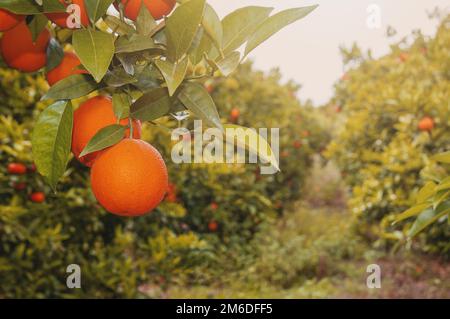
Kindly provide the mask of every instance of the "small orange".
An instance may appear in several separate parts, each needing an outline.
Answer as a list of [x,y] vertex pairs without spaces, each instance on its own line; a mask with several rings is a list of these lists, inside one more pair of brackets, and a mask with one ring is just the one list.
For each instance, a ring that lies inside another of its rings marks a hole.
[[71,75],[78,74],[84,74],[89,73],[85,70],[77,69],[77,68],[81,63],[78,57],[74,53],[70,52],[66,52],[60,64],[56,67],[48,72],[46,76],[48,82],[51,87],[56,83],[65,78]]
[[238,119],[240,115],[240,110],[237,108],[233,108],[230,113],[231,118],[234,120]]
[[91,175],[91,182],[92,190],[99,203],[110,213],[122,216],[140,216],[151,212],[163,199],[168,187],[168,175],[166,166],[159,152],[151,145],[141,140],[131,139],[127,138],[108,149],[100,155],[92,166]]
[[[124,13],[126,17],[134,21],[136,20],[143,2],[146,7],[153,17],[154,19],[158,20],[169,14],[173,9],[176,4],[176,0],[120,0],[124,6]],[[115,6],[118,10],[118,6],[115,2]]]
[[399,58],[401,62],[405,62],[407,61],[409,57],[408,53],[404,52],[402,52],[401,54],[400,52]]
[[35,203],[43,203],[45,201],[46,197],[44,193],[42,192],[35,192],[30,195],[30,200]]
[[[107,126],[118,123],[114,114],[112,102],[109,97],[101,96],[96,96],[81,104],[79,108],[74,113],[72,140],[72,152],[77,159],[85,165],[90,167],[98,156],[104,150],[92,153],[80,158],[79,157],[80,154],[95,134],[101,129]],[[141,134],[141,125],[140,121],[133,121],[133,138],[140,138]],[[122,119],[119,124],[128,125],[128,119]],[[129,138],[129,129],[125,134]]]
[[15,27],[5,32],[1,40],[0,47],[4,60],[9,67],[25,72],[34,72],[45,66],[47,61],[46,49],[50,40],[50,32],[45,28],[38,37],[36,41],[33,44],[32,34],[25,22],[21,22]]
[[[71,14],[67,13],[62,12],[60,13],[48,13],[46,14],[47,18],[57,25],[62,28],[67,28],[67,21],[70,15]],[[72,0],[72,4],[77,5],[80,7],[80,21],[83,26],[88,26],[89,24],[89,19],[85,5],[85,1],[83,0]],[[70,4],[67,4],[65,0],[58,0],[67,7]]]
[[27,171],[27,169],[25,165],[20,163],[11,163],[7,165],[7,170],[9,174],[20,175],[22,175],[26,173]]
[[0,32],[3,32],[8,30],[14,27],[26,18],[24,15],[17,15],[4,9],[0,9]]
[[218,221],[212,220],[208,223],[208,227],[209,231],[214,232],[216,232],[217,231],[219,226],[217,222]]
[[435,125],[434,121],[431,117],[427,116],[423,118],[422,118],[419,123],[418,126],[419,130],[424,131],[429,131],[433,130],[433,129]]

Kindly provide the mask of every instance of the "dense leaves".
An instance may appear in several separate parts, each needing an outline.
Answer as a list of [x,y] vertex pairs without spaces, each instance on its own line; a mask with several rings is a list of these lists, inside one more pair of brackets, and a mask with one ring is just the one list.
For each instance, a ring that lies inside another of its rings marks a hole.
[[[223,129],[215,104],[203,86],[204,80],[213,75],[216,71],[226,76],[231,75],[236,69],[241,61],[241,54],[238,50],[248,41],[246,54],[285,26],[305,16],[313,10],[316,6],[301,8],[269,17],[273,8],[252,6],[239,9],[229,14],[221,21],[214,9],[204,0],[183,0],[165,20],[157,23],[145,6],[141,7],[136,21],[125,20],[122,12],[117,16],[108,11],[114,1],[110,0],[104,1],[95,0],[86,2],[86,10],[91,24],[79,30],[64,30],[51,40],[48,52],[47,66],[49,70],[55,68],[61,61],[63,55],[62,48],[65,42],[70,42],[82,65],[90,75],[73,75],[55,84],[44,97],[45,99],[70,100],[86,96],[94,91],[114,95],[114,113],[121,118],[131,110],[132,117],[145,121],[152,121],[169,114],[170,110],[186,110],[204,120],[207,124]],[[49,0],[44,2],[7,0],[0,3],[0,8],[5,8],[17,13],[34,15],[29,26],[34,37],[48,24],[47,17],[41,13],[56,12],[63,12],[65,8],[58,0]],[[169,95],[161,94],[166,87]],[[61,161],[57,166],[64,166]],[[35,155],[42,156],[42,152]]]
[[[391,53],[379,59],[373,59],[370,55],[364,56],[357,47],[343,51],[349,69],[336,86],[336,96],[327,109],[343,111],[334,116],[344,123],[337,127],[337,136],[328,149],[328,155],[339,163],[348,182],[352,188],[351,208],[357,217],[357,230],[370,238],[381,236],[384,240],[377,243],[395,242],[416,234],[433,220],[437,220],[420,238],[416,238],[416,243],[427,242],[421,247],[428,251],[449,252],[448,240],[450,235],[445,213],[440,214],[436,209],[438,205],[444,205],[445,191],[434,197],[431,184],[426,184],[424,189],[420,190],[426,179],[432,179],[433,183],[440,184],[446,175],[432,173],[432,167],[428,168],[436,155],[449,150],[450,146],[450,124],[448,94],[450,87],[448,56],[450,34],[447,17],[442,22],[434,38],[428,40],[419,34],[415,35],[413,43],[408,47],[404,42],[392,47]],[[405,212],[405,216],[422,214],[416,223],[412,217],[393,224],[399,214],[416,204],[420,205],[430,201],[431,206],[424,206],[420,209]],[[424,118],[427,124],[423,126]]]

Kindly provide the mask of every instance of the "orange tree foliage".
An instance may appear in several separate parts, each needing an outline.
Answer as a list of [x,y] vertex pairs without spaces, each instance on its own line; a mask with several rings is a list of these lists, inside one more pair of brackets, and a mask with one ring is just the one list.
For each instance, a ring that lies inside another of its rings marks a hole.
[[[47,103],[38,101],[48,86],[41,76],[21,74],[15,71],[0,69],[2,80],[0,95],[6,97],[1,101],[0,150],[0,274],[2,281],[0,297],[60,297],[65,296],[104,297],[134,297],[140,294],[138,288],[145,284],[154,284],[162,288],[173,280],[197,280],[192,275],[198,267],[220,267],[216,262],[217,254],[249,253],[248,242],[267,221],[282,213],[290,201],[301,197],[301,189],[314,148],[326,143],[326,135],[311,115],[308,106],[303,106],[292,96],[298,88],[292,84],[281,85],[279,72],[273,72],[267,75],[253,70],[250,65],[245,65],[232,76],[232,81],[220,78],[214,80],[213,96],[217,102],[219,111],[225,119],[234,105],[241,110],[238,122],[253,127],[281,127],[281,152],[288,151],[290,156],[281,160],[281,176],[259,175],[257,165],[193,164],[176,165],[170,160],[171,142],[169,128],[178,124],[173,120],[163,119],[143,129],[143,138],[158,147],[169,165],[171,188],[164,202],[150,215],[133,220],[123,219],[107,213],[97,204],[89,188],[88,169],[72,158],[67,172],[62,179],[59,191],[55,195],[32,167],[30,136],[33,121]],[[67,290],[65,283],[65,268],[72,263],[80,264],[83,272],[83,290]],[[7,170],[8,163],[24,163],[29,169],[25,175],[10,175]],[[46,195],[45,203],[40,204],[31,202],[28,196],[35,191],[43,191]],[[289,119],[298,115],[301,125],[293,125]],[[191,129],[192,118],[181,123]],[[298,139],[303,144],[298,150],[293,144]],[[19,190],[14,187],[25,182],[25,187]]]
[[[417,194],[422,185],[421,172],[432,156],[450,149],[450,105],[449,101],[450,83],[450,66],[449,55],[450,31],[448,27],[448,16],[441,24],[435,37],[429,39],[419,34],[415,34],[413,43],[408,46],[403,42],[393,46],[390,54],[378,59],[363,56],[356,47],[350,52],[346,52],[347,61],[357,65],[346,73],[342,79],[336,86],[336,94],[331,104],[342,109],[344,122],[328,149],[327,154],[338,162],[352,189],[350,206],[357,219],[358,231],[374,238],[379,236],[388,240],[407,239],[406,235],[414,225],[414,219],[392,225],[397,215],[415,203]],[[439,221],[417,240],[427,243],[423,248],[428,251],[439,251],[445,254],[449,254],[449,229],[445,215]],[[433,128],[425,131],[420,122],[429,116],[433,121]]]

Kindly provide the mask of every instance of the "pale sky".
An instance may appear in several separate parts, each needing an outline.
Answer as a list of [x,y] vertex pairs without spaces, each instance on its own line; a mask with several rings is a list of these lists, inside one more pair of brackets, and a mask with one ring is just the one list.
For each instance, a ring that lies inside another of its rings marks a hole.
[[[304,1],[296,0],[207,0],[222,17],[240,7],[251,5],[268,6],[276,8],[274,12],[289,8],[315,4],[319,4],[318,8],[308,16],[283,30],[254,51],[249,57],[255,61],[257,69],[268,70],[274,67],[279,67],[285,79],[292,79],[303,86],[298,96],[303,100],[310,98],[317,104],[326,103],[333,93],[333,83],[342,75],[343,69],[338,47],[342,44],[349,48],[355,40],[364,50],[371,49],[375,57],[388,53],[389,44],[409,34],[415,29],[421,29],[424,34],[429,35],[434,34],[437,24],[437,19],[430,20],[425,12],[433,10],[437,6],[448,11],[450,7],[450,0],[311,0]],[[369,15],[367,10],[370,4],[377,4],[381,10],[381,29],[370,29],[366,23]],[[392,26],[397,32],[397,36],[388,39],[385,35],[388,26]]]

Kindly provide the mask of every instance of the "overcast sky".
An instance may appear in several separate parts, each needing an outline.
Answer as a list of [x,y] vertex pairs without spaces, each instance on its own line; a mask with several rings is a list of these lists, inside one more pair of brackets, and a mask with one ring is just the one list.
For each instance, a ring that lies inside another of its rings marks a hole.
[[[339,48],[342,44],[348,47],[355,41],[361,45],[363,49],[372,49],[375,57],[387,53],[389,44],[419,28],[426,34],[430,35],[435,33],[437,22],[428,18],[426,12],[431,11],[437,6],[446,10],[450,10],[450,0],[380,0],[376,1],[358,0],[314,0],[310,1],[290,0],[207,0],[216,9],[221,17],[242,6],[253,5],[274,7],[276,11],[294,7],[316,4],[321,5],[312,14],[285,29],[269,40],[253,52],[250,56],[255,62],[258,69],[268,70],[274,67],[279,67],[285,79],[293,79],[303,86],[299,96],[302,100],[310,98],[317,104],[325,103],[331,96],[333,92],[332,85],[341,75],[343,71]],[[367,26],[368,8],[371,4],[376,4],[380,9],[381,29],[372,29]],[[387,39],[385,35],[387,26],[391,26],[398,32],[396,37]],[[282,56],[278,57],[281,52]]]

